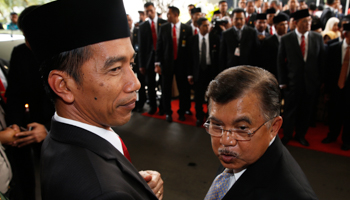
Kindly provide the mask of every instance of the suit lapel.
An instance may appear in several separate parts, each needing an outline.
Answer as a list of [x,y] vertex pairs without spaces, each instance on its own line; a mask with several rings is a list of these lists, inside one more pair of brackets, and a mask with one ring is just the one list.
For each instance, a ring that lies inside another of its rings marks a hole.
[[51,132],[50,130],[51,137],[55,140],[65,143],[78,146],[89,150],[93,152],[103,158],[107,160],[115,160],[120,170],[124,172],[138,181],[146,189],[152,194],[154,193],[152,191],[144,180],[140,175],[133,165],[128,161],[124,155],[123,155],[112,145],[109,142],[93,133],[84,129],[71,125],[58,122],[52,119]]
[[304,59],[302,55],[301,49],[299,44],[298,37],[295,31],[293,31],[292,34],[294,42],[291,43],[295,45],[293,45],[294,47],[294,49],[296,49],[298,57],[300,57],[304,62]]
[[308,38],[308,42],[307,47],[308,45],[307,57],[306,61],[308,61],[308,58],[312,55],[312,51],[315,51],[316,50],[314,46],[313,47],[314,43],[312,35],[313,34],[312,31],[309,31]]

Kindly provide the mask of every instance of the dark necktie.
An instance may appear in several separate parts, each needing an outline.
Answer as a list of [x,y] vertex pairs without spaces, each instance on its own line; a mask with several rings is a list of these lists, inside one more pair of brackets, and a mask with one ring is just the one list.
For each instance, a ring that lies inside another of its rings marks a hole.
[[201,51],[201,63],[200,63],[202,70],[205,70],[207,66],[206,61],[207,60],[206,57],[206,42],[204,36],[202,40]]
[[301,37],[301,42],[300,47],[302,54],[304,60],[305,50],[305,37],[303,34]]
[[349,45],[346,49],[346,51],[342,66],[340,74],[338,81],[338,85],[340,89],[343,89],[345,85],[346,80],[349,66],[350,53],[350,49]]
[[151,29],[152,33],[152,37],[153,41],[154,50],[156,50],[157,38],[157,36],[154,22],[152,19]]
[[177,40],[176,29],[176,25],[174,24],[172,32],[173,32],[173,39],[172,37],[173,41],[173,45],[174,59],[175,61],[177,58]]
[[122,139],[119,137],[121,142],[124,155],[131,163],[131,161],[130,155]]

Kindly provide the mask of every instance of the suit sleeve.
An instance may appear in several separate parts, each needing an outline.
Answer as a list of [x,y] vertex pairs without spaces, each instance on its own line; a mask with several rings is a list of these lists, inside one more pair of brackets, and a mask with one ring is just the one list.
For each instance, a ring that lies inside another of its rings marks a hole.
[[286,47],[284,40],[284,38],[281,38],[281,41],[279,47],[277,61],[277,71],[279,84],[288,84],[288,75],[287,64]]
[[161,26],[160,28],[158,37],[157,42],[157,48],[155,58],[155,62],[160,62],[162,65],[162,61],[164,54],[163,40],[161,39],[163,38],[165,33],[164,32],[164,26]]
[[192,36],[189,40],[188,44],[189,54],[188,53],[189,57],[189,61],[187,62],[189,62],[188,73],[187,71],[188,76],[193,76],[194,72],[193,74],[194,66],[194,57],[195,53],[199,53],[197,52],[195,52],[194,43],[194,36]]
[[321,44],[320,47],[321,49],[320,50],[319,59],[318,59],[321,72],[321,83],[325,83],[326,73],[326,69],[325,60],[326,62],[325,55],[326,57],[325,50],[325,45],[321,42],[323,42],[322,36],[320,36],[318,40],[319,40],[318,43]]
[[144,58],[145,54],[144,56],[145,48],[146,48],[144,35],[143,35],[141,30],[143,29],[141,25],[140,24],[140,28],[138,30],[138,35],[139,51],[138,50],[139,63],[138,61],[139,68],[145,68],[145,66],[144,66],[146,63]]

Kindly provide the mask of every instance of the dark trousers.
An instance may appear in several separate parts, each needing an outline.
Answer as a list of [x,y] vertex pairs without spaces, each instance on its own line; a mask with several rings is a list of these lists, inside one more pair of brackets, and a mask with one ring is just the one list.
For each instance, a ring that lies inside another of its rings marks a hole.
[[[141,109],[143,108],[146,101],[146,97],[145,84],[145,75],[141,74],[139,70],[139,67],[136,63],[136,65],[133,69],[136,74],[141,86],[138,92],[138,100],[135,107]],[[137,60],[139,59],[134,59]]]
[[[158,86],[156,79],[155,66],[154,68],[155,59],[153,55],[150,64],[151,65],[147,67],[145,76],[145,80],[147,87],[147,91],[149,102],[151,109],[157,109],[157,100],[156,89]],[[161,111],[162,109],[162,102],[160,99],[160,103],[159,107]],[[161,77],[160,75],[160,79],[161,81]],[[154,55],[156,54],[151,54]]]
[[305,91],[303,87],[303,89],[299,89],[291,88],[285,90],[285,99],[284,122],[283,129],[284,137],[292,138],[294,129],[294,127],[296,132],[295,137],[303,138],[306,134],[309,127],[310,121],[312,116],[316,95],[316,93],[311,94]]
[[11,183],[11,190],[9,195],[10,199],[17,200],[35,200],[35,177],[34,158],[32,148],[35,144],[19,148],[15,147],[8,147],[6,150],[12,170],[13,176]]
[[336,140],[336,138],[340,135],[341,131],[342,127],[343,129],[342,140],[344,144],[349,145],[350,145],[350,97],[349,99],[350,94],[350,90],[347,88],[340,89],[337,87],[332,90],[332,92],[330,97],[329,106],[329,132],[327,137],[331,138],[332,140]]
[[[205,93],[210,82],[213,78],[213,73],[212,73],[208,70],[203,71],[200,67],[200,70],[199,75],[196,79],[194,85],[195,100],[195,104],[196,116],[197,120],[202,120],[204,119],[203,104],[205,101]],[[207,66],[207,69],[210,69],[211,67],[212,66]]]
[[[177,61],[174,61],[174,65],[173,70],[168,69],[164,70],[162,70],[162,95],[163,103],[165,114],[170,115],[172,114],[171,103],[172,98],[171,97],[172,91],[173,75],[175,75],[178,89],[179,91],[179,110],[177,111],[179,115],[184,115],[186,110],[190,110],[191,105],[190,92],[190,86],[188,82],[187,76],[186,69],[182,69],[182,67],[178,65]],[[163,66],[162,69],[166,68],[168,66]]]

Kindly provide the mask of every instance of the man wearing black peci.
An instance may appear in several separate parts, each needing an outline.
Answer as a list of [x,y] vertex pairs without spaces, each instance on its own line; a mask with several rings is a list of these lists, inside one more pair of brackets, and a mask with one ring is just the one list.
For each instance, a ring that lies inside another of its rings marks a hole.
[[[44,141],[42,147],[41,174],[42,196],[43,200],[78,199],[162,199],[163,193],[163,182],[158,172],[150,171],[138,172],[130,161],[130,156],[122,140],[110,127],[119,126],[128,122],[136,101],[136,91],[141,87],[132,69],[135,54],[130,39],[130,33],[122,0],[106,0],[100,4],[93,0],[59,0],[40,6],[25,17],[25,35],[35,55],[41,64],[41,69],[45,84],[55,103],[56,112],[52,120],[51,131]],[[98,29],[91,29],[91,24],[100,24]]]

